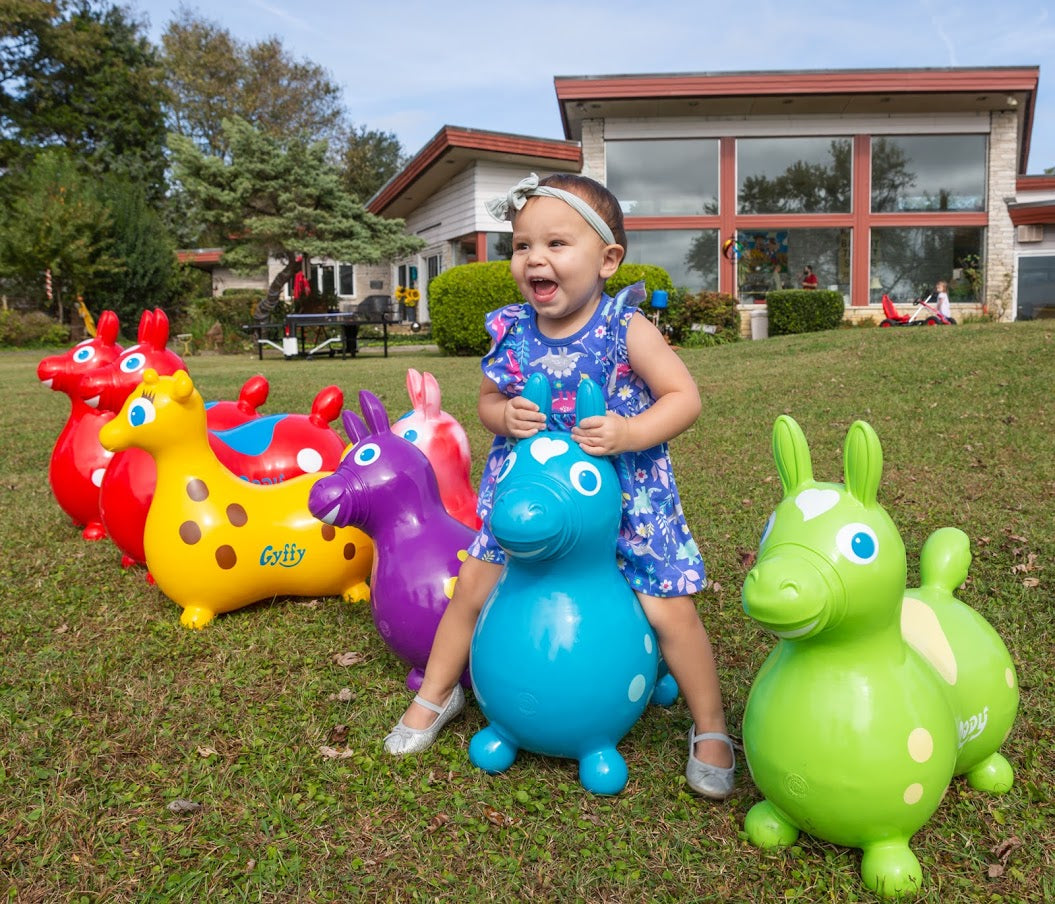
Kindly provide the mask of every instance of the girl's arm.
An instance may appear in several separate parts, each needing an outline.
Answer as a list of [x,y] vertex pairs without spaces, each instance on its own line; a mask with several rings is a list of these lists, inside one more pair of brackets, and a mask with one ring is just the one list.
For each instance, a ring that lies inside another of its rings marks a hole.
[[495,382],[485,376],[482,381],[478,402],[478,414],[482,423],[489,431],[497,436],[504,436],[520,439],[531,436],[545,428],[546,418],[535,403],[521,396],[508,397],[503,394]]
[[627,344],[630,367],[649,387],[657,401],[648,410],[629,419],[610,413],[602,417],[588,418],[573,430],[572,436],[589,455],[612,455],[627,451],[640,451],[667,441],[681,433],[694,423],[702,409],[698,388],[687,368],[656,327],[642,314],[631,319],[627,334]]

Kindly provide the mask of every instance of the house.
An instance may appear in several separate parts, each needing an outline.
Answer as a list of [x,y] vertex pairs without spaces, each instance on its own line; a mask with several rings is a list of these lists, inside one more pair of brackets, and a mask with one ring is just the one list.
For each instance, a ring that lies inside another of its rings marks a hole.
[[461,262],[509,258],[509,224],[492,221],[483,206],[529,172],[581,172],[606,184],[623,203],[629,246],[627,260],[661,265],[684,288],[737,294],[745,317],[775,289],[797,286],[807,263],[823,286],[842,293],[849,319],[880,319],[883,293],[905,307],[940,278],[949,282],[955,315],[987,312],[1003,320],[1047,315],[1055,305],[1055,177],[1025,176],[1039,74],[1038,66],[1013,67],[843,70],[554,77],[565,139],[547,140],[446,126],[366,204],[373,214],[405,218],[408,232],[428,240],[426,251],[395,266],[397,285],[415,284],[426,296],[428,278]]

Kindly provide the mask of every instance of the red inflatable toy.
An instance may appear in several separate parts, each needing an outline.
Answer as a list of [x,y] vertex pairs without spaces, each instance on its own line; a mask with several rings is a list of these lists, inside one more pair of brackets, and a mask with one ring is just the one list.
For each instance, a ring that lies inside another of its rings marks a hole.
[[45,358],[38,364],[37,378],[50,389],[65,393],[71,401],[70,414],[54,446],[49,465],[49,483],[59,505],[78,527],[83,527],[82,536],[87,540],[97,540],[106,536],[101,520],[99,502],[99,488],[105,471],[113,456],[99,442],[98,435],[100,427],[114,416],[115,411],[100,411],[86,404],[80,394],[79,385],[84,376],[97,369],[105,370],[121,355],[122,349],[116,342],[120,327],[117,315],[111,311],[104,311],[98,319],[96,336],[76,345],[64,354]]

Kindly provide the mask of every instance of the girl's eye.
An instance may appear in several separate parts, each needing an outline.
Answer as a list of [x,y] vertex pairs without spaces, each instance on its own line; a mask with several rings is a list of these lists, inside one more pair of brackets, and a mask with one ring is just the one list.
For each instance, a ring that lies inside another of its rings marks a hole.
[[879,549],[878,539],[874,531],[865,524],[857,523],[852,523],[843,526],[836,535],[836,544],[839,551],[848,561],[858,564],[868,564],[876,559]]

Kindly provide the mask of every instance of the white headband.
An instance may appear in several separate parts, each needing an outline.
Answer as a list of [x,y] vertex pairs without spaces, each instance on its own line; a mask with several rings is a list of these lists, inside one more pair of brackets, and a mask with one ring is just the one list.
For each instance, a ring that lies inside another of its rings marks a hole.
[[533,173],[510,189],[505,198],[496,198],[486,203],[487,210],[497,220],[511,220],[515,212],[521,210],[529,197],[549,197],[563,200],[579,213],[601,238],[607,244],[616,244],[615,238],[611,229],[595,210],[580,197],[570,192],[549,186],[540,186],[538,175]]

